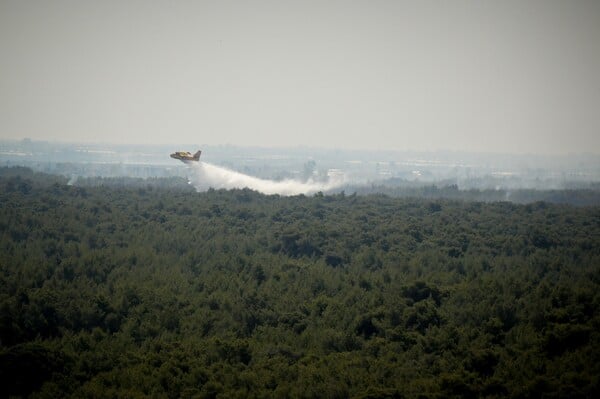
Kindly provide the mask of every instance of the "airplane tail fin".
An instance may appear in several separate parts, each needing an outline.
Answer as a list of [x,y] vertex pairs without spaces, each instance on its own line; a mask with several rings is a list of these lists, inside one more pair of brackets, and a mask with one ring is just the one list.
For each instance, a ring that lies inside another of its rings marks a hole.
[[194,160],[198,161],[200,157],[201,154],[201,150],[197,151],[193,156]]

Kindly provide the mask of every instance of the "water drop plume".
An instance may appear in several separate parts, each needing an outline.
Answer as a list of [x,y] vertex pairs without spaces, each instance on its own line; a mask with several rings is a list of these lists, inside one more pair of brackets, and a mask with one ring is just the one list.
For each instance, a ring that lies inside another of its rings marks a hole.
[[210,188],[219,189],[236,189],[248,188],[266,194],[292,195],[307,194],[334,189],[342,185],[343,181],[343,176],[339,176],[329,177],[328,181],[324,182],[318,182],[310,180],[303,182],[293,179],[289,179],[278,181],[263,179],[251,176],[208,163],[200,161],[188,164],[189,172],[189,182],[195,187],[197,191],[205,191]]

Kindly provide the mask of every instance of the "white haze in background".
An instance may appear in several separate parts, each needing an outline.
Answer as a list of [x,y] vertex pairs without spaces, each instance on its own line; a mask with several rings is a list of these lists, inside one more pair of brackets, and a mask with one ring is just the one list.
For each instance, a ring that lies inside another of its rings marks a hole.
[[205,191],[210,188],[219,189],[240,189],[247,188],[258,191],[265,194],[294,195],[314,193],[320,191],[325,191],[333,189],[342,185],[344,180],[343,176],[330,176],[328,182],[316,182],[309,180],[306,182],[290,179],[279,181],[267,180],[247,175],[205,162],[196,162],[187,164],[190,171],[189,181],[195,187],[197,191]]

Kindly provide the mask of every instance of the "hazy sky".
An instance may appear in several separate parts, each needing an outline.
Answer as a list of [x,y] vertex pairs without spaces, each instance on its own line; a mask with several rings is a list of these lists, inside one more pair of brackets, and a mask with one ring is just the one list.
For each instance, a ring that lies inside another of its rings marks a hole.
[[16,138],[123,143],[191,143],[272,146],[312,146],[379,149],[562,153],[582,151],[600,153],[600,1],[336,1],[64,1],[0,0],[0,138]]

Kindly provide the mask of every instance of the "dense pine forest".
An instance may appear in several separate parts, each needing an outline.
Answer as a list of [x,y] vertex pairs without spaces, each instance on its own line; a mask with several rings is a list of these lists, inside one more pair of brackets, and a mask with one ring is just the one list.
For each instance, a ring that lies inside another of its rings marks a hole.
[[302,398],[600,397],[600,206],[577,207],[540,202],[525,204],[389,197],[382,195],[267,196],[248,190],[196,192],[152,185],[129,187],[69,187],[63,178],[20,170],[0,173],[0,396],[41,398],[180,398]]

